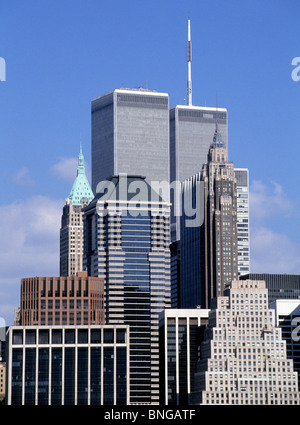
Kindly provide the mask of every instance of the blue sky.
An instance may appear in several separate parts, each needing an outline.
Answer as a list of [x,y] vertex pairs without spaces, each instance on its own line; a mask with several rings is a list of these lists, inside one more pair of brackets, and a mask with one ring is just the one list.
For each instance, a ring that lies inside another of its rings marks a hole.
[[192,72],[194,105],[215,106],[217,91],[219,106],[228,108],[229,124],[229,157],[236,167],[247,167],[250,171],[251,195],[251,272],[300,273],[299,155],[300,133],[300,83],[292,80],[292,58],[300,56],[300,3],[296,0],[229,0],[153,0],[149,1],[93,0],[13,0],[0,4],[0,56],[6,61],[6,82],[0,82],[0,191],[0,315],[11,325],[14,310],[19,304],[20,278],[29,276],[58,274],[59,230],[62,204],[69,193],[76,173],[76,163],[81,135],[87,167],[90,163],[91,100],[118,87],[143,87],[169,93],[171,106],[185,103],[187,73],[186,54],[187,18],[191,19],[193,50]]

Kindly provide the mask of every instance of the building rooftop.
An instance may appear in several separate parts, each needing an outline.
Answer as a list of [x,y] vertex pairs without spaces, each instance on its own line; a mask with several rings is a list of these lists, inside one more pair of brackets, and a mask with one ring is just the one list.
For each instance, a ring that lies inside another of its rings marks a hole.
[[84,157],[82,151],[82,147],[80,144],[80,152],[78,158],[77,175],[74,182],[70,193],[67,199],[71,200],[73,205],[81,205],[83,199],[87,199],[88,203],[95,197],[93,193],[85,173]]

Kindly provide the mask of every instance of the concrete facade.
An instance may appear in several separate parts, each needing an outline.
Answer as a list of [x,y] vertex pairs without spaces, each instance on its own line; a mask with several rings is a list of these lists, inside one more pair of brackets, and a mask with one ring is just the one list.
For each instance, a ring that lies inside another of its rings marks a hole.
[[217,298],[209,316],[209,324],[204,342],[201,347],[201,360],[198,365],[198,371],[195,376],[195,385],[197,389],[193,395],[192,404],[251,404],[255,405],[270,404],[300,404],[300,395],[298,391],[298,378],[293,366],[293,360],[287,358],[286,347],[286,341],[282,339],[282,333],[280,328],[276,327],[274,310],[268,308],[268,292],[264,281],[234,280],[226,290],[223,296]]

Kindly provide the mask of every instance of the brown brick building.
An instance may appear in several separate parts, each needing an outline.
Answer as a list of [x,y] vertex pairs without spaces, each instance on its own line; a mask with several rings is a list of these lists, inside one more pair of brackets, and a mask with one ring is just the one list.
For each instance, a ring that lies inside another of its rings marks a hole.
[[105,324],[104,297],[104,279],[95,277],[88,277],[87,272],[79,272],[76,276],[62,277],[35,277],[22,279],[21,284],[20,325],[82,325]]

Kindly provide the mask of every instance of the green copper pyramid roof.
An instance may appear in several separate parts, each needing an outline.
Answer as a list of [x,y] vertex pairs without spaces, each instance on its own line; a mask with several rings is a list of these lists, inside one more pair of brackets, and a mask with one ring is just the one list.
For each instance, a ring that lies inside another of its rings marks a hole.
[[82,147],[80,143],[80,152],[78,157],[78,161],[77,174],[70,193],[68,198],[71,200],[73,205],[81,205],[81,201],[83,198],[87,199],[88,203],[95,197],[92,191],[89,183],[85,173],[84,158],[82,151]]

